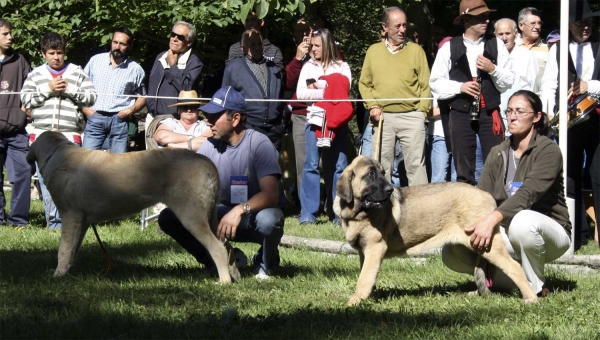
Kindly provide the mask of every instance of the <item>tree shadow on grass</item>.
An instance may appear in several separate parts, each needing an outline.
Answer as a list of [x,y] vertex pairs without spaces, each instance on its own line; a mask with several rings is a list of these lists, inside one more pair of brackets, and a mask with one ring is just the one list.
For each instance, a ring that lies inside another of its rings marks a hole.
[[[154,310],[158,306],[167,304],[173,310],[181,309],[187,313],[173,318],[168,312],[156,310],[154,318],[124,311],[107,311],[82,302],[74,305],[51,299],[43,302],[64,316],[63,322],[57,323],[38,317],[10,315],[4,320],[5,324],[0,334],[4,338],[117,338],[121,339],[138,338],[215,338],[238,339],[313,339],[336,338],[408,338],[417,336],[421,338],[440,333],[444,329],[455,332],[459,329],[467,329],[486,324],[491,320],[504,318],[507,310],[474,306],[466,310],[419,312],[401,309],[380,311],[367,305],[355,308],[337,307],[330,308],[314,307],[309,303],[305,306],[284,312],[272,311],[265,315],[251,316],[243,309],[248,306],[228,307],[236,305],[235,301],[226,300],[218,307],[210,308],[206,306],[192,310],[189,301],[183,300],[164,302],[156,291],[139,288],[127,293],[137,298],[129,302]],[[211,298],[210,291],[198,291],[195,295]],[[111,294],[108,290],[97,294]],[[193,300],[195,296],[188,296],[187,300]]]

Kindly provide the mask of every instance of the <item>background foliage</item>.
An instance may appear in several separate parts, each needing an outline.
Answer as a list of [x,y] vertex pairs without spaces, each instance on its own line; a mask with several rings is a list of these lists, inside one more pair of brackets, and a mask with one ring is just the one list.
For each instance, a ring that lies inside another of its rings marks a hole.
[[[451,25],[458,12],[459,0],[202,0],[132,0],[128,1],[90,0],[0,0],[0,15],[12,22],[16,48],[35,66],[43,62],[37,46],[40,39],[46,31],[55,31],[68,38],[68,56],[70,61],[83,66],[92,55],[108,50],[112,31],[115,27],[126,26],[134,32],[136,44],[131,55],[149,72],[155,57],[158,53],[167,49],[168,37],[172,23],[178,20],[185,20],[194,24],[198,31],[198,40],[194,47],[195,52],[205,64],[204,76],[213,79],[212,74],[223,69],[229,46],[239,38],[243,29],[242,22],[252,8],[266,21],[266,34],[271,42],[282,49],[285,63],[290,59],[296,49],[291,35],[293,24],[299,16],[323,20],[325,26],[333,30],[339,47],[352,69],[354,84],[357,84],[366,48],[380,38],[380,15],[385,7],[395,5],[406,10],[412,31],[416,31],[424,48],[429,50],[432,24],[444,35],[456,35],[462,32],[461,27]],[[516,20],[519,9],[528,6],[538,7],[545,23],[542,33],[544,37],[554,28],[558,28],[559,0],[502,1],[498,0],[487,0],[488,7],[497,9],[492,18],[510,17]],[[355,87],[352,95],[358,95]],[[592,6],[599,6],[592,1]]]

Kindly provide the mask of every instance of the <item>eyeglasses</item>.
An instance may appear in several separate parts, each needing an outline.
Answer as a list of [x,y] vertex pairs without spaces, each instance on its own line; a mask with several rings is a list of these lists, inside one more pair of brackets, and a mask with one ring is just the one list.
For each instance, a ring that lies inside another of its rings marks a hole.
[[593,19],[583,19],[585,20],[578,21],[574,23],[573,24],[579,27],[591,26],[593,23]]
[[527,112],[518,110],[506,109],[504,112],[507,117],[511,115],[514,115],[518,117],[523,117],[530,113],[535,113],[533,112]]
[[186,36],[180,34],[174,33],[176,32],[171,32],[170,36],[171,38],[176,37],[177,37],[178,40],[182,41],[186,41]]
[[312,36],[316,36],[320,35],[320,31],[318,30],[313,30],[312,35]]
[[538,22],[533,22],[529,23],[523,22],[522,23],[526,26],[533,28],[537,26],[542,27],[544,23],[543,21],[536,21]]

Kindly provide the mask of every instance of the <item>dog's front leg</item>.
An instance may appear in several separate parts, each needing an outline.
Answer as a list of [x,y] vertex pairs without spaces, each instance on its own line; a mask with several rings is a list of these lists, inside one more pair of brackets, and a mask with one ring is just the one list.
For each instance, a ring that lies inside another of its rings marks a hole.
[[83,219],[78,217],[72,216],[65,214],[62,217],[62,228],[58,254],[58,264],[53,277],[60,277],[66,275],[69,270],[74,264],[77,253],[80,248],[88,226],[83,224]]
[[387,244],[382,240],[376,243],[368,243],[363,252],[358,252],[364,254],[361,258],[361,272],[357,284],[355,294],[350,299],[347,304],[349,306],[357,305],[360,301],[369,297],[376,282],[377,276],[380,269],[381,263],[387,250]]

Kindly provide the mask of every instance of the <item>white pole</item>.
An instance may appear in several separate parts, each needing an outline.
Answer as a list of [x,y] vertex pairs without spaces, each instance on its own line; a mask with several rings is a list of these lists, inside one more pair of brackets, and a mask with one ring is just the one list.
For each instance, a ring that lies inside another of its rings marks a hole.
[[[567,106],[568,102],[567,94],[570,84],[568,84],[568,58],[569,36],[569,30],[568,26],[569,20],[569,0],[561,0],[560,33],[561,40],[559,54],[560,52],[559,78],[558,87],[560,100],[558,104],[560,113],[559,120],[559,145],[563,158],[563,167],[565,198],[566,196],[567,162]],[[566,198],[572,229],[572,240],[570,248],[567,253],[574,254],[575,233],[574,235],[574,213],[575,207],[574,200],[570,198]]]

